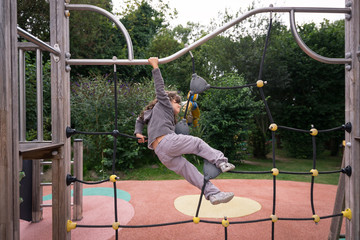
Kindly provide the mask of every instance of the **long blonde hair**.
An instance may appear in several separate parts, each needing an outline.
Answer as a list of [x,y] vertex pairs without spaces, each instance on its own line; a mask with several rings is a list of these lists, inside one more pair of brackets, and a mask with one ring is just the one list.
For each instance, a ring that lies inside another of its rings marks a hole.
[[[181,98],[177,93],[176,91],[165,91],[168,96],[170,100],[170,101],[174,100],[178,103],[180,104],[181,102]],[[144,119],[144,115],[145,111],[152,109],[158,101],[156,97],[155,99],[150,102],[142,111],[139,116],[143,121]],[[175,124],[177,121],[176,117],[174,114]]]

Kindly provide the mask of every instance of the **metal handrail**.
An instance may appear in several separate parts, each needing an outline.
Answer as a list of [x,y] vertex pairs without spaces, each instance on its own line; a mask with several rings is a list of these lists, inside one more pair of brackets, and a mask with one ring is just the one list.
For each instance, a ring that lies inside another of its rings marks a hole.
[[299,35],[296,28],[295,21],[295,14],[293,9],[290,13],[290,25],[292,34],[296,42],[303,51],[309,56],[317,61],[329,64],[349,64],[351,63],[351,59],[341,58],[330,58],[322,56],[311,50],[303,41]]
[[[217,29],[213,32],[203,37],[198,40],[175,53],[167,57],[159,59],[159,64],[168,63],[175,60],[190,51],[213,38],[223,32],[242,21],[251,16],[259,13],[274,12],[289,12],[293,11],[296,12],[319,13],[334,13],[351,14],[351,8],[329,8],[297,7],[266,7],[252,10],[233,20],[221,27]],[[112,64],[121,65],[149,65],[147,59],[136,59],[132,60],[120,59],[66,59],[67,64],[72,65],[114,65]],[[343,63],[348,63],[348,59],[346,62],[340,62]]]
[[113,21],[122,32],[124,35],[127,44],[128,50],[128,60],[130,60],[130,61],[134,59],[133,47],[130,35],[122,23],[111,13],[99,7],[91,5],[83,4],[65,4],[65,8],[68,10],[89,11],[91,11],[99,13]]
[[19,27],[17,27],[17,32],[20,36],[37,45],[45,50],[50,52],[58,56],[61,54],[60,50],[53,47],[36,37],[23,29]]

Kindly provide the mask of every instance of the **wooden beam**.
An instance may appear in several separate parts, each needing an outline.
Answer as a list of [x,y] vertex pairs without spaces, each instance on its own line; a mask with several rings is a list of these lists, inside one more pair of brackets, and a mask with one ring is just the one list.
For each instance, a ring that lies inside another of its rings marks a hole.
[[18,76],[17,39],[17,34],[16,30],[17,26],[17,2],[10,0],[1,0],[0,3],[0,78],[0,169],[0,239],[13,239],[18,240],[20,232],[19,227],[19,165],[18,142],[18,86],[17,82]]
[[71,219],[70,196],[70,188],[66,184],[66,176],[70,171],[70,166],[71,150],[70,139],[66,139],[66,126],[70,126],[70,76],[69,72],[65,71],[65,53],[69,51],[68,20],[65,15],[65,11],[64,0],[50,0],[50,45],[58,47],[61,53],[58,57],[51,53],[51,105],[52,127],[52,142],[55,144],[64,143],[64,146],[60,148],[59,159],[54,161],[52,165],[52,192],[53,196],[52,207],[52,239],[67,240],[71,238],[70,232],[67,232],[66,222]]
[[352,168],[352,176],[345,178],[345,208],[350,208],[352,212],[352,219],[350,220],[346,219],[346,240],[352,240],[359,239],[360,233],[360,163],[359,158],[360,150],[360,144],[357,139],[360,135],[360,87],[359,78],[360,68],[358,55],[360,39],[360,0],[346,0],[346,5],[352,8],[351,17],[345,20],[345,49],[346,55],[351,57],[352,61],[351,69],[348,67],[345,71],[345,122],[352,122],[352,132],[345,134],[345,139],[348,144],[345,150],[345,165],[350,165]]

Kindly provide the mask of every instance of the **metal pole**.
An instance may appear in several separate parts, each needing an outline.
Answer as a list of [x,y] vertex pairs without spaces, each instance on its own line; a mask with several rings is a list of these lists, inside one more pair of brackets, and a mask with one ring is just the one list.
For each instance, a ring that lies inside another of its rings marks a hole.
[[23,29],[19,27],[17,27],[17,33],[22,37],[28,40],[33,43],[37,44],[38,46],[43,48],[43,49],[52,53],[58,56],[61,54],[60,50],[56,49],[34,36]]
[[293,9],[290,13],[290,25],[292,34],[294,37],[296,42],[303,51],[309,56],[317,61],[329,64],[351,64],[351,59],[339,58],[330,58],[324,57],[316,53],[309,48],[302,40],[297,31],[295,23],[295,14]]
[[99,13],[113,21],[122,32],[124,35],[127,44],[128,50],[128,59],[132,61],[134,57],[133,48],[132,42],[130,36],[128,32],[124,26],[114,15],[107,11],[99,7],[91,5],[81,4],[66,4],[65,7],[68,10],[76,10],[80,11],[82,10],[93,11]]

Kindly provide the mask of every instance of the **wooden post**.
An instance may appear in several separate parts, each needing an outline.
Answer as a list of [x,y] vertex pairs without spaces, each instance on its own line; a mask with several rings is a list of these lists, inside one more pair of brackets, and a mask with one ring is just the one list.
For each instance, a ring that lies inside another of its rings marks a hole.
[[[73,219],[74,221],[78,221],[82,219],[83,217],[82,212],[83,214],[83,184],[79,183],[80,182],[75,182],[74,184],[73,199]],[[83,180],[83,143],[82,139],[75,139],[74,142],[74,175],[77,179],[82,180]]]
[[[335,202],[334,207],[333,214],[337,214],[342,213],[340,212],[344,210],[345,204],[345,186],[344,188],[345,183],[345,179],[346,175],[342,173],[340,173]],[[331,222],[330,231],[328,236],[328,240],[335,240],[339,239],[339,237],[342,225],[343,219],[342,217],[335,217],[337,218],[332,218]],[[341,168],[344,168],[345,162],[345,160],[343,156]]]
[[41,183],[41,169],[40,160],[38,160],[34,159],[33,161],[32,159],[32,222],[40,222],[42,219],[42,210],[40,206],[42,202],[42,195],[40,183]]
[[360,39],[360,0],[346,0],[346,6],[351,7],[352,11],[351,18],[345,19],[345,51],[347,56],[351,57],[352,61],[352,66],[346,66],[345,75],[345,120],[352,123],[352,132],[345,135],[346,144],[345,155],[345,165],[350,165],[352,168],[352,173],[351,177],[345,177],[345,208],[350,208],[352,212],[352,220],[346,220],[346,240],[352,240],[359,239],[360,233],[360,159],[359,161],[360,147],[359,141],[360,139],[360,90],[359,79],[360,68],[358,55]]
[[19,184],[19,160],[18,103],[18,73],[17,40],[17,2],[12,0],[2,0],[0,3],[0,78],[0,181],[1,185],[0,190],[0,239],[12,239],[18,240],[19,238]]
[[65,71],[65,53],[69,51],[68,20],[65,15],[65,0],[50,0],[50,45],[56,48],[59,48],[61,53],[58,57],[51,53],[51,94],[52,136],[52,143],[64,143],[57,154],[57,158],[53,159],[52,168],[52,192],[53,196],[52,207],[52,239],[57,240],[63,240],[72,238],[70,232],[67,232],[67,221],[71,218],[70,199],[70,188],[66,184],[66,176],[70,171],[70,164],[71,152],[70,139],[66,139],[66,126],[70,126],[70,76],[69,72]]

